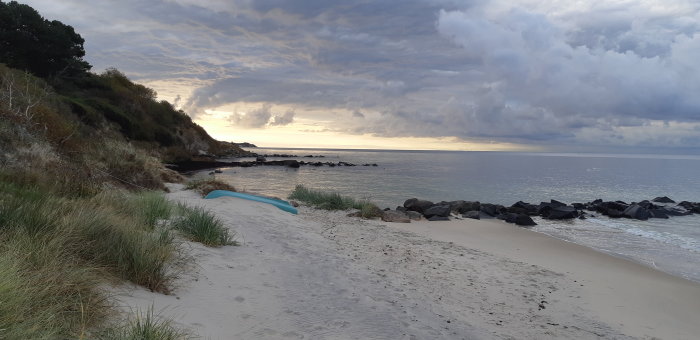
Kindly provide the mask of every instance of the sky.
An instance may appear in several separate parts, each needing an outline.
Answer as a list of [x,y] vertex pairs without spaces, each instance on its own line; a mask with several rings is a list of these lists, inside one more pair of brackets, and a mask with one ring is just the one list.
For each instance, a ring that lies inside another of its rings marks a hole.
[[157,90],[160,99],[168,100],[187,112],[215,138],[272,147],[312,147],[527,151],[700,153],[700,2],[696,0],[617,0],[601,1],[547,0],[419,0],[384,1],[272,0],[22,0],[45,16],[73,26],[85,39],[86,57],[96,73],[113,66],[134,80]]

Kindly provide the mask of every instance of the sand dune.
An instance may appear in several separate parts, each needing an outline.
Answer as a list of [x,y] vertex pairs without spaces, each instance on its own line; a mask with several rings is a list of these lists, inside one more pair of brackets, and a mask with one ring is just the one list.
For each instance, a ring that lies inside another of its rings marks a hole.
[[700,325],[693,321],[700,311],[700,285],[664,274],[630,262],[495,221],[459,221],[440,223],[389,224],[346,217],[344,213],[332,213],[303,208],[297,217],[269,205],[233,198],[204,200],[189,191],[173,191],[168,198],[209,208],[238,233],[243,246],[214,249],[187,243],[197,263],[195,270],[182,277],[173,295],[166,296],[130,286],[119,287],[119,295],[122,307],[145,309],[152,305],[161,315],[170,317],[205,339],[624,339],[632,338],[692,339],[694,334],[700,334]]

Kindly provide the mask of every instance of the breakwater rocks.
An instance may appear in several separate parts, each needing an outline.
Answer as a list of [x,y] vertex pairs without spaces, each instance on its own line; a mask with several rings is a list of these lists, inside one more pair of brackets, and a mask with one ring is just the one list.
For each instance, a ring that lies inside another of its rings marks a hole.
[[445,201],[434,203],[430,201],[413,198],[406,200],[403,205],[398,207],[394,210],[386,209],[382,216],[382,220],[390,222],[409,222],[416,219],[425,218],[430,221],[446,221],[451,218],[470,218],[474,219],[495,218],[522,226],[531,226],[536,225],[531,216],[537,216],[550,220],[583,219],[599,214],[614,218],[623,218],[645,220],[652,218],[667,219],[672,216],[681,216],[693,214],[700,214],[700,202],[693,202],[685,201],[678,203],[665,196],[639,202],[628,203],[621,201],[604,201],[600,199],[585,203],[576,203],[568,204],[555,200],[533,204],[520,201],[508,207],[502,205],[461,200],[449,202]]
[[[202,170],[213,169],[227,167],[243,167],[266,166],[282,166],[290,168],[299,168],[302,166],[312,166],[317,167],[326,166],[333,167],[340,166],[353,167],[358,165],[346,162],[311,162],[292,160],[294,159],[284,160],[267,161],[263,158],[258,158],[254,161],[227,162],[219,161],[187,161],[170,164],[166,164],[166,167],[181,173],[187,173]],[[361,166],[379,166],[375,163],[365,163]]]

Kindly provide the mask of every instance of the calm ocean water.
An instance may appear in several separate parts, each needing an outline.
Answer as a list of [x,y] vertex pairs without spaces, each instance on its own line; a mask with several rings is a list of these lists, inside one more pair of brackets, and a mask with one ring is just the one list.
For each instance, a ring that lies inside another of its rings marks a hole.
[[[575,154],[480,152],[294,149],[277,149],[257,148],[250,150],[262,154],[324,155],[324,158],[297,158],[308,161],[366,163],[378,163],[378,167],[318,167],[304,166],[299,169],[276,167],[234,168],[225,169],[216,177],[231,183],[241,190],[286,197],[298,183],[312,188],[336,191],[348,196],[370,199],[381,206],[394,208],[408,198],[415,197],[434,201],[463,199],[510,205],[519,200],[534,203],[554,199],[568,203],[589,201],[599,198],[606,200],[640,201],[666,195],[679,202],[683,200],[700,201],[700,156]],[[700,282],[700,214],[663,220],[638,221],[623,219],[612,220],[602,216],[586,220],[564,221],[535,220],[539,223],[533,230],[640,262],[670,273]]]

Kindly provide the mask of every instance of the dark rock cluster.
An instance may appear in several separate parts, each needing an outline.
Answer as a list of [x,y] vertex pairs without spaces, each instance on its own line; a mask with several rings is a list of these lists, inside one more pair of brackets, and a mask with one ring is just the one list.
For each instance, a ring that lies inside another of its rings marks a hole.
[[677,204],[669,198],[664,196],[655,198],[650,201],[646,200],[639,202],[628,203],[621,201],[604,201],[600,199],[585,203],[576,203],[568,204],[555,200],[533,204],[519,201],[508,207],[502,205],[461,200],[448,202],[444,201],[436,203],[430,201],[413,198],[406,200],[403,205],[393,210],[384,211],[387,218],[382,220],[397,222],[410,222],[409,214],[425,218],[430,221],[445,221],[452,217],[477,219],[488,218],[495,218],[522,226],[531,226],[536,225],[531,216],[538,216],[544,219],[554,220],[583,219],[596,213],[613,218],[625,218],[641,220],[646,220],[650,218],[668,218],[672,216],[681,216],[695,213],[700,214],[700,203],[684,201]]
[[[255,161],[249,161],[227,162],[211,160],[212,161],[206,160],[196,161],[192,160],[180,162],[172,164],[166,164],[166,167],[182,173],[187,173],[195,171],[227,167],[243,167],[266,166],[283,166],[291,168],[298,168],[302,166],[312,166],[316,167],[325,166],[333,167],[340,166],[346,166],[350,167],[357,166],[356,164],[345,162],[313,162],[299,161],[291,159],[287,160],[281,160],[267,161],[264,156],[257,156]],[[379,166],[375,163],[365,163],[361,166]]]

